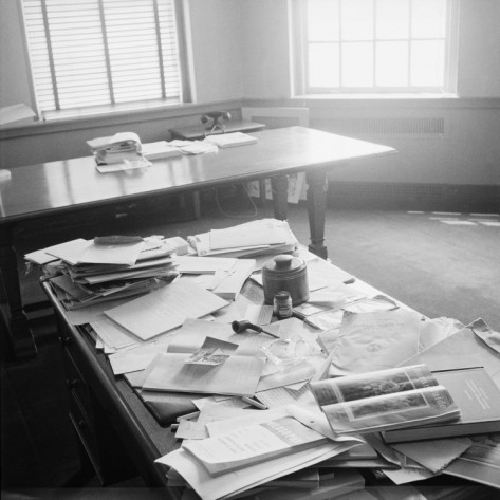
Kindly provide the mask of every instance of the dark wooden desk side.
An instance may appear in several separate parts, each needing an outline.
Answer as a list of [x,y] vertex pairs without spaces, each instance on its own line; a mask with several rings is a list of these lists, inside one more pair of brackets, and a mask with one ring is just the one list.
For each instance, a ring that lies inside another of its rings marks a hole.
[[173,433],[158,424],[142,402],[123,377],[115,377],[105,353],[95,350],[95,343],[89,332],[89,327],[70,325],[61,306],[48,282],[42,282],[42,286],[55,310],[70,398],[70,417],[82,447],[82,454],[87,455],[102,484],[107,485],[127,480],[140,474],[148,486],[166,486],[165,468],[153,461],[176,447]]

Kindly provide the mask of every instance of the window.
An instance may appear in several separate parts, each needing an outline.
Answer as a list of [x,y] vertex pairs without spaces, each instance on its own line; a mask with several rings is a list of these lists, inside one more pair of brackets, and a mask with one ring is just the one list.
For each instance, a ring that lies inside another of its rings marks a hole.
[[42,119],[63,118],[156,106],[182,103],[187,100],[186,84],[182,69],[184,63],[182,31],[180,5],[174,0],[21,0],[38,112]]
[[456,35],[456,0],[298,0],[295,5],[296,46],[297,92],[304,94],[352,93],[392,93],[453,92],[456,88],[454,83]]

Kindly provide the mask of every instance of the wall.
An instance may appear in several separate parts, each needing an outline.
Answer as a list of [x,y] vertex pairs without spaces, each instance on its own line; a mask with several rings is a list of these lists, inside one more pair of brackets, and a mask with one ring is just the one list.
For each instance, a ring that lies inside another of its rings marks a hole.
[[23,103],[31,107],[31,96],[28,81],[29,81],[24,49],[23,34],[19,9],[18,0],[2,0],[0,3],[0,107],[3,107]]
[[[244,28],[244,97],[254,105],[294,105],[310,107],[310,126],[394,146],[398,151],[398,155],[331,173],[330,179],[339,182],[418,183],[466,185],[500,185],[500,29],[500,2],[496,0],[461,0],[459,16],[459,58],[457,82],[459,99],[415,99],[411,100],[393,99],[290,99],[290,82],[291,69],[288,45],[287,1],[246,0],[243,16],[246,21]],[[394,119],[409,122],[426,117],[443,120],[444,130],[436,134],[402,133],[389,127],[387,132],[365,131],[363,122],[378,119],[383,126]],[[269,70],[274,64],[281,68],[278,73]],[[350,126],[354,120],[359,122],[357,127]]]

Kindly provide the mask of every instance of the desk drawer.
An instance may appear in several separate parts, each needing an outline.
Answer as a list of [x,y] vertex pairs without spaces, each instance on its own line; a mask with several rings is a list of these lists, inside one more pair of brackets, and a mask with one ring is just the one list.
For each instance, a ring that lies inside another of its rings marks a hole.
[[91,403],[89,389],[85,380],[68,349],[64,348],[63,351],[63,361],[65,369],[67,387],[70,394],[74,393],[78,398],[81,405],[88,417],[89,423],[93,423]]

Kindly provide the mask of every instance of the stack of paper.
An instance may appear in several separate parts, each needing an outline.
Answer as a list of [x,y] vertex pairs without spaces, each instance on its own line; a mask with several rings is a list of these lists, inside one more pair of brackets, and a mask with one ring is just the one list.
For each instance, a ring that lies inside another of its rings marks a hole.
[[222,255],[236,257],[252,257],[265,254],[278,254],[296,251],[299,243],[291,230],[288,222],[275,219],[262,219],[223,229],[212,229],[210,232],[188,237],[188,241],[198,255],[205,256]]
[[118,168],[117,165],[122,165],[122,169],[131,168],[137,168],[151,165],[142,154],[142,146],[140,138],[136,133],[130,132],[117,133],[112,136],[102,137],[95,138],[87,142],[95,158],[97,165],[115,165],[114,169]]
[[178,148],[171,145],[165,141],[160,141],[152,143],[147,143],[142,145],[142,153],[144,157],[148,160],[153,160],[162,159],[179,156],[182,156],[183,152]]
[[[338,442],[333,441],[331,432],[326,421],[319,412],[309,412],[294,406],[284,408],[259,411],[246,410],[242,416],[206,423],[209,438],[185,441],[180,449],[171,452],[155,462],[169,466],[205,500],[215,500],[224,499],[254,489],[272,487],[273,481],[299,470],[303,470],[320,462],[333,457],[359,443],[355,439]],[[341,494],[364,487],[364,480],[359,474],[354,473],[332,485],[329,498],[336,493]],[[304,498],[309,498],[308,490]],[[295,445],[299,446],[291,453]],[[287,448],[289,453],[283,453]]]
[[56,294],[64,307],[68,310],[80,309],[87,306],[120,298],[130,297],[148,293],[163,286],[177,276],[173,254],[177,247],[174,242],[158,237],[151,237],[130,243],[105,245],[97,244],[92,240],[78,239],[47,248],[24,257],[28,260],[37,260],[46,264],[49,260],[59,259],[57,275],[50,278]]

